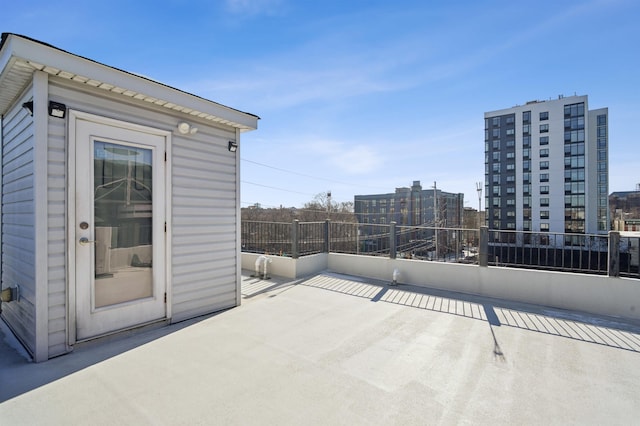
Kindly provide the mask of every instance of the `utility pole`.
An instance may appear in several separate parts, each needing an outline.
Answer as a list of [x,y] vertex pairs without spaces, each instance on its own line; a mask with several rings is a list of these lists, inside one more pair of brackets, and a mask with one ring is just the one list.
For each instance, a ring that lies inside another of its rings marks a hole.
[[330,189],[327,193],[327,211],[328,217],[329,217],[331,209],[331,191]]
[[477,225],[478,229],[479,229],[481,225],[480,221],[481,213],[481,207],[482,187],[482,182],[477,182],[476,184],[476,188],[477,190],[479,203],[477,219]]
[[435,258],[437,261],[438,257],[438,232],[437,228],[438,224],[438,220],[437,199],[437,190],[436,181],[434,181],[433,189],[434,207],[434,230],[435,252]]

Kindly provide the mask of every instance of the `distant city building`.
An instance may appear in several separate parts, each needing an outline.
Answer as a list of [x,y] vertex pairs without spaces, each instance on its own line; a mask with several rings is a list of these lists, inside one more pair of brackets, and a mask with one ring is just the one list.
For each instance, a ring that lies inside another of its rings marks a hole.
[[[394,193],[369,195],[355,195],[354,200],[354,210],[358,223],[365,225],[360,227],[359,232],[361,248],[362,252],[372,252],[384,250],[388,242],[388,227],[379,226],[395,222],[398,227],[397,246],[400,251],[411,252],[415,255],[425,254],[434,248],[436,244],[435,228],[461,228],[463,224],[464,194],[460,193],[448,193],[435,188],[423,190],[420,181],[414,181],[410,188],[405,187],[397,188]],[[449,237],[440,237],[440,250],[450,244]],[[408,231],[407,227],[417,227]]]
[[395,193],[368,195],[355,195],[354,200],[354,212],[359,223],[366,224],[388,224],[394,221],[399,226],[433,226],[453,228],[463,227],[464,194],[443,192],[439,189],[423,189],[419,181],[414,181],[411,188],[404,187],[396,188]]
[[528,102],[524,105],[485,113],[485,199],[486,213],[485,222],[489,229],[545,232],[594,234],[607,232],[610,228],[608,202],[608,108],[588,110],[588,96],[560,97],[554,100]]
[[609,202],[610,214],[612,219],[622,219],[627,218],[636,219],[640,219],[640,183],[635,191],[626,191],[614,192],[609,195]]
[[631,231],[636,232],[640,231],[640,184],[638,184],[635,191],[628,191],[614,192],[609,195],[609,204],[610,214],[613,224],[612,229],[618,231]]

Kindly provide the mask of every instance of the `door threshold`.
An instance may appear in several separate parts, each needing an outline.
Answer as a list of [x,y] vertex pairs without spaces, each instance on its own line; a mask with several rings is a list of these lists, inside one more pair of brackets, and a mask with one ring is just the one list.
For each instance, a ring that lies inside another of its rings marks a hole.
[[162,318],[160,319],[117,330],[88,338],[77,340],[73,346],[74,347],[84,347],[96,344],[102,344],[136,335],[149,331],[162,328],[168,326],[170,323],[170,319],[166,318]]

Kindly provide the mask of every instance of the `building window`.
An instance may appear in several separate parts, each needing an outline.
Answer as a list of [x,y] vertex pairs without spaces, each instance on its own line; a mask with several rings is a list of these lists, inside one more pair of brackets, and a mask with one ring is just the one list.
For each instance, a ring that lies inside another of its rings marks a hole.
[[599,126],[603,126],[607,124],[606,115],[598,115],[597,118],[597,125]]
[[548,145],[549,143],[549,136],[541,136],[539,140],[539,144],[542,145]]
[[507,164],[506,169],[508,170],[506,171],[511,171],[515,170],[515,164]]
[[515,187],[507,187],[507,194],[515,194]]
[[541,210],[540,213],[540,219],[549,219],[549,210]]
[[549,116],[549,113],[547,112],[540,112],[539,117],[540,121],[548,120]]
[[540,174],[540,182],[549,182],[549,174],[547,173],[544,173]]
[[540,198],[540,206],[543,207],[548,207],[549,205],[549,198],[545,198]]
[[492,158],[494,162],[499,161],[500,161],[500,152],[498,151],[492,153]]
[[515,140],[508,140],[506,143],[506,147],[509,148],[514,148],[515,146]]
[[494,174],[492,177],[492,182],[495,184],[499,184],[500,182],[500,174]]
[[573,117],[584,116],[584,103],[576,103],[578,104],[573,104],[565,105],[564,108],[564,116],[567,117]]
[[545,157],[549,157],[549,149],[547,148],[543,148],[542,150],[541,148],[539,154],[541,158]]
[[580,168],[584,168],[585,166],[585,160],[584,156],[573,156],[571,157],[565,157],[565,162],[564,160],[565,167],[566,169],[573,168],[571,169]]
[[523,158],[524,159],[529,159],[530,155],[530,150],[529,148],[525,148],[522,150]]
[[540,231],[543,232],[548,232],[549,230],[549,223],[540,223]]
[[540,170],[544,170],[549,169],[549,161],[540,161]]
[[508,152],[506,156],[507,159],[514,159],[515,157],[515,152]]
[[515,229],[515,223],[513,222],[508,222],[506,227],[511,230]]
[[492,142],[492,146],[494,150],[499,150],[500,148],[500,142],[499,140],[495,140]]
[[530,122],[531,112],[529,111],[525,111],[521,114],[523,114],[523,122],[526,123]]
[[566,145],[565,144],[564,150],[564,154],[565,156],[569,156],[584,155],[585,151],[585,144],[582,142],[578,143],[574,143]]
[[506,122],[508,124],[513,124],[515,120],[515,119],[514,115],[509,115],[508,117],[507,115]]
[[515,199],[507,199],[507,206],[515,206]]
[[496,127],[494,126],[499,126],[500,124],[500,117],[493,117],[492,122],[493,126]]
[[525,135],[529,135],[530,133],[530,125],[528,124],[524,124],[522,130],[523,128],[523,134]]
[[548,133],[549,131],[549,125],[547,124],[541,124],[540,127],[540,133]]
[[549,186],[543,185],[544,186],[540,186],[540,194],[549,194]]
[[515,176],[513,175],[508,175],[506,179],[506,182],[515,182]]
[[515,134],[515,130],[513,129],[507,129],[506,131],[506,135],[509,136],[513,135]]
[[529,160],[523,160],[523,172],[529,172],[531,169],[531,161]]

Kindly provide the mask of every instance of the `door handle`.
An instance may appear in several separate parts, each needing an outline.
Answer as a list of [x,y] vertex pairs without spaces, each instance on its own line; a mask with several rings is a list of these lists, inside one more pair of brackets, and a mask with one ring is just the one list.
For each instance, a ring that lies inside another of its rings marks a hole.
[[97,241],[93,240],[88,240],[88,238],[84,237],[83,237],[79,239],[79,244],[82,245],[86,245],[91,243],[95,243]]

